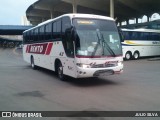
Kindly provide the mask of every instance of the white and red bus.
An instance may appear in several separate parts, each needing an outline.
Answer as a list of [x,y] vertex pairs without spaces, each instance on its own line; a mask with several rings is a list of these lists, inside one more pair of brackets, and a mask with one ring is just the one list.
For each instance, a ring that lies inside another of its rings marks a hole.
[[23,42],[23,56],[25,61],[31,64],[32,68],[34,69],[38,66],[51,70],[55,71],[60,79],[64,80],[66,76],[69,76],[75,78],[97,77],[100,76],[118,74],[123,71],[123,60],[121,44],[119,33],[114,20],[108,17],[96,15],[82,14],[66,14],[51,20],[45,21],[47,22],[42,23],[35,27],[25,31],[23,34],[24,39]]

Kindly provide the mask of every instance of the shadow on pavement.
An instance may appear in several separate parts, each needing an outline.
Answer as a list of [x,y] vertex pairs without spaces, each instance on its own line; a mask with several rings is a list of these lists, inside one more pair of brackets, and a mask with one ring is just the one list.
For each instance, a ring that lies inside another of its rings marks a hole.
[[[114,82],[114,81],[102,78],[80,78],[76,79],[71,77],[67,77],[66,80],[65,80],[61,82],[66,82],[73,85],[81,87],[97,86],[112,85],[116,85],[120,84],[118,82]],[[38,71],[39,71],[45,74],[54,77],[52,78],[60,81],[61,81],[56,74],[56,73],[50,70],[45,69],[40,67],[38,67]],[[28,66],[27,68],[29,68]]]
[[71,84],[81,87],[90,87],[88,86],[93,87],[91,86],[95,87],[93,86],[100,86],[111,85],[115,85],[119,84],[117,83],[116,82],[105,79],[99,78],[86,78],[76,79],[68,77],[71,78],[66,80],[66,81]]

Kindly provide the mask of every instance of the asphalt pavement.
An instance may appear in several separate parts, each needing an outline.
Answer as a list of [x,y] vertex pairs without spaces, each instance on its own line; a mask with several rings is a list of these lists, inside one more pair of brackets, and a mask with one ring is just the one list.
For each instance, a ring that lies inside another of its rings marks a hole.
[[[66,81],[60,81],[57,77],[54,72],[41,68],[37,70],[32,70],[31,66],[27,63],[23,61],[21,49],[6,49],[0,48],[0,111],[160,111],[160,58],[145,58],[138,60],[124,61],[124,70],[123,74],[119,75],[109,76],[99,78],[77,79],[69,79]],[[51,120],[56,119],[72,119],[70,120],[77,119],[83,120],[97,119],[104,120],[102,119],[113,120],[131,120],[136,118],[50,118]],[[157,119],[159,118],[146,118],[148,120]],[[136,119],[140,120],[143,118],[137,118]]]

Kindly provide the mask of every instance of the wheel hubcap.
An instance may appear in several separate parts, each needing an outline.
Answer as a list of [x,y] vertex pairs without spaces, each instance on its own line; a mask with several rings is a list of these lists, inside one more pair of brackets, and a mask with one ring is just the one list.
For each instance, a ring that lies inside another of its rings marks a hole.
[[126,59],[130,59],[130,54],[127,53],[126,55]]
[[136,58],[138,58],[138,54],[136,52],[134,55],[134,58],[138,59]]
[[34,67],[34,61],[32,57],[32,60],[31,65],[33,69]]
[[62,78],[63,74],[63,69],[61,65],[58,69],[58,73],[60,78]]
[[34,68],[34,64],[32,62],[32,68]]

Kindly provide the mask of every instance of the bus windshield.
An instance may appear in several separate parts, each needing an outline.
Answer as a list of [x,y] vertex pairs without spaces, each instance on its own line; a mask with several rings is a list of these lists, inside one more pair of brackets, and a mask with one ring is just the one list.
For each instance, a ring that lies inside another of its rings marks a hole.
[[109,56],[113,56],[122,55],[122,50],[120,41],[120,37],[115,23],[114,22],[114,21],[107,20],[93,19],[85,19],[75,18],[77,19],[73,19],[73,24],[75,28],[76,34],[76,43],[75,41],[76,55],[78,56],[97,57]]

